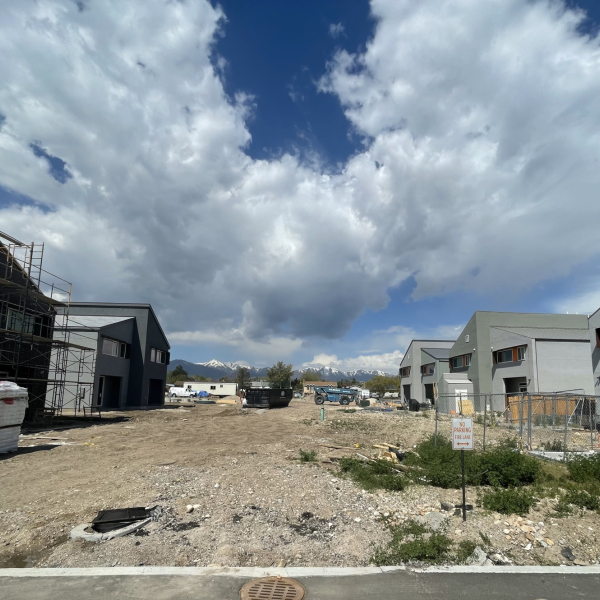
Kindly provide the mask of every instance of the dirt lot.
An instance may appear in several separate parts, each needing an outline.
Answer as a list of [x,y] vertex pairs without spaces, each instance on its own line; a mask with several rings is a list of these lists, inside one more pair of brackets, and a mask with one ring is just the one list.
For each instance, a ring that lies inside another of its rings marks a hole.
[[[434,429],[433,419],[406,413],[344,413],[336,406],[326,407],[326,422],[318,421],[319,407],[296,399],[287,409],[264,411],[228,405],[209,405],[107,415],[103,422],[74,428],[38,431],[23,437],[17,455],[0,455],[0,567],[28,566],[47,567],[73,567],[126,565],[271,566],[284,561],[289,566],[367,566],[374,547],[389,538],[380,517],[402,520],[440,511],[440,502],[460,503],[460,491],[412,485],[403,492],[365,492],[349,480],[338,478],[336,464],[300,463],[299,450],[317,450],[319,461],[353,452],[329,449],[323,445],[360,446],[359,452],[372,453],[372,444],[384,441],[408,448]],[[448,535],[456,541],[470,539],[480,544],[482,531],[497,552],[504,552],[517,564],[572,564],[561,555],[561,547],[569,546],[579,562],[594,563],[600,560],[599,540],[600,515],[586,511],[574,518],[560,519],[552,516],[551,501],[545,499],[524,519],[510,518],[476,508],[465,525],[457,516],[449,516]],[[90,521],[99,510],[135,506],[160,506],[160,518],[135,534],[97,544],[68,538],[72,527]],[[467,501],[476,504],[476,490],[468,490]],[[186,505],[199,505],[192,513],[186,512]]]

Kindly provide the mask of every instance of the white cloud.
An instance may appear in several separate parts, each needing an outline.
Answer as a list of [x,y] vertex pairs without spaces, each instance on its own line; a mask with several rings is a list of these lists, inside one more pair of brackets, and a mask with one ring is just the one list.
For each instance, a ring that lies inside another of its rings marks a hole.
[[329,34],[333,39],[337,39],[340,35],[344,34],[345,30],[345,29],[344,25],[340,22],[341,23],[331,23],[329,26]]
[[600,307],[600,278],[594,276],[590,281],[587,289],[580,290],[562,298],[553,303],[553,310],[560,313],[581,314],[590,315],[597,311]]
[[315,355],[312,360],[303,364],[304,368],[318,368],[324,366],[336,368],[343,371],[366,370],[381,370],[393,374],[397,373],[399,364],[403,358],[403,353],[399,351],[394,351],[386,353],[361,355],[350,358],[338,359],[337,355],[329,355],[323,354]]
[[[417,282],[416,297],[461,288],[486,292],[521,291],[537,282],[561,274],[597,254],[598,190],[600,55],[598,40],[577,34],[579,15],[557,2],[446,0],[372,0],[378,28],[362,54],[337,53],[320,88],[338,96],[353,127],[364,137],[364,150],[351,158],[338,174],[330,174],[315,156],[310,166],[287,154],[273,160],[253,160],[243,151],[251,138],[246,123],[256,100],[241,93],[229,98],[210,59],[215,37],[224,24],[222,11],[206,1],[168,2],[97,0],[81,12],[68,0],[40,0],[34,4],[11,0],[0,6],[0,113],[6,118],[0,130],[0,185],[46,205],[51,210],[14,206],[0,210],[2,229],[20,238],[46,241],[46,267],[74,282],[75,300],[152,301],[173,341],[200,343],[239,337],[239,350],[251,359],[275,342],[280,353],[294,353],[306,339],[339,338],[365,309],[378,310],[388,303],[387,290],[413,274]],[[32,154],[32,142],[64,161],[72,177],[63,184],[50,177],[48,159]],[[369,355],[394,353],[375,333]]]

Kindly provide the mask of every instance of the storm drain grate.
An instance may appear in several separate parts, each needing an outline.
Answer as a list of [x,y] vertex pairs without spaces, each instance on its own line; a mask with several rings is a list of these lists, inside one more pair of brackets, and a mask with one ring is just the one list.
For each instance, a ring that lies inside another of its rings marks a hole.
[[241,600],[302,600],[305,596],[305,589],[300,583],[290,578],[272,577],[268,577],[250,581],[243,586],[240,591],[240,596]]

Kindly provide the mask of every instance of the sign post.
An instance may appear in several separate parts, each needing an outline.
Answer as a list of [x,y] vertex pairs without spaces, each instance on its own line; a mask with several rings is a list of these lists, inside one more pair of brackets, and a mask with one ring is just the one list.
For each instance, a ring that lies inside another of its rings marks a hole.
[[462,509],[463,521],[466,521],[466,504],[465,471],[464,450],[474,450],[473,430],[472,419],[468,418],[456,418],[452,420],[452,446],[454,450],[461,450],[462,491]]

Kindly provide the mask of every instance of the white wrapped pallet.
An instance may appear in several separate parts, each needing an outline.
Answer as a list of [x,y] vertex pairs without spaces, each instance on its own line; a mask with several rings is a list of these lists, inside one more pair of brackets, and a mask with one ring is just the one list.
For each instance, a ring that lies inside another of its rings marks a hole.
[[26,389],[20,387],[12,382],[0,381],[0,453],[15,452],[18,448],[18,442],[22,424],[28,404],[28,393]]

